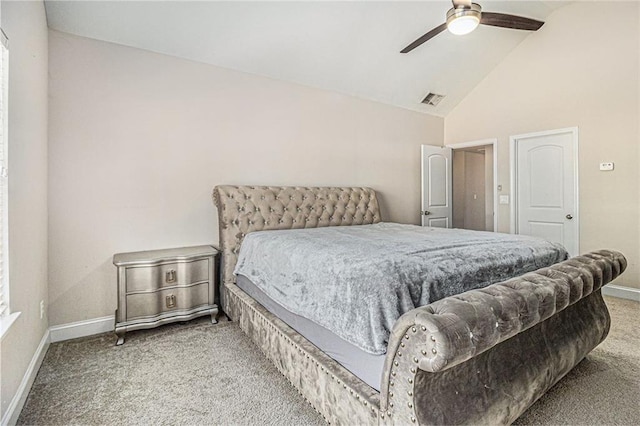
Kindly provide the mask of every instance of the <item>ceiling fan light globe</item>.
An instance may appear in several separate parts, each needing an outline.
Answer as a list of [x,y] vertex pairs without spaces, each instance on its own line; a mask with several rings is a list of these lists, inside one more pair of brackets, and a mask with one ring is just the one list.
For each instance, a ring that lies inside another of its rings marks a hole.
[[480,23],[481,15],[481,8],[477,3],[472,3],[471,7],[454,7],[447,12],[447,17],[446,21],[448,30],[455,35],[465,35],[475,30]]
[[464,17],[459,17],[453,20],[447,24],[447,28],[452,34],[459,35],[465,35],[470,33],[475,30],[478,26],[480,21],[476,17],[468,16],[462,16]]

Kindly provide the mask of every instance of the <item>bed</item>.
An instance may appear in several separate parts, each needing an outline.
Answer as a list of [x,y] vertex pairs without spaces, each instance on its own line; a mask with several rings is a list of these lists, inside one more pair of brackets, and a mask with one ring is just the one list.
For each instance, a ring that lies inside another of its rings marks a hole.
[[[386,330],[384,353],[365,351],[360,358],[340,359],[334,354],[346,351],[338,339],[327,343],[326,336],[306,338],[308,328],[316,323],[288,309],[282,310],[282,301],[275,301],[255,276],[250,273],[236,275],[241,246],[247,234],[265,230],[308,229],[345,226],[351,231],[382,227],[376,192],[367,188],[328,188],[217,186],[212,196],[217,207],[222,255],[221,303],[225,313],[245,331],[284,375],[328,422],[340,424],[412,424],[511,423],[607,336],[610,320],[599,289],[624,271],[627,262],[620,253],[605,250],[584,255],[533,270],[529,268],[524,275],[488,285],[458,289],[455,294],[440,294],[401,311]],[[255,250],[268,245],[264,239],[253,244]],[[366,371],[379,371],[367,376]]]

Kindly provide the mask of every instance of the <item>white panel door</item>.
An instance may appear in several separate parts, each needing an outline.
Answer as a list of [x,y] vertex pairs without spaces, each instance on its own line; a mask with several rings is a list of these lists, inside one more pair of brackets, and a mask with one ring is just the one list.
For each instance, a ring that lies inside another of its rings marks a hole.
[[426,145],[422,145],[422,226],[426,226],[448,228],[452,227],[452,152],[451,148]]
[[516,233],[535,236],[563,244],[571,256],[578,255],[577,166],[577,129],[565,129],[556,131],[512,137],[515,161],[515,229]]

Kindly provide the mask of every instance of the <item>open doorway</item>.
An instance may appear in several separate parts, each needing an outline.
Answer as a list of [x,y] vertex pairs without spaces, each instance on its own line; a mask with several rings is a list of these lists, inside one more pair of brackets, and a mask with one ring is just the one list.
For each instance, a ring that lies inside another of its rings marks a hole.
[[421,214],[422,226],[467,229],[485,231],[497,231],[497,188],[495,180],[497,166],[496,139],[485,140],[441,146],[421,145],[422,187]]
[[452,219],[454,228],[484,231],[496,231],[496,217],[495,212],[496,208],[495,173],[495,144],[491,141],[484,142],[450,145],[453,150],[452,165],[452,195],[453,215]]

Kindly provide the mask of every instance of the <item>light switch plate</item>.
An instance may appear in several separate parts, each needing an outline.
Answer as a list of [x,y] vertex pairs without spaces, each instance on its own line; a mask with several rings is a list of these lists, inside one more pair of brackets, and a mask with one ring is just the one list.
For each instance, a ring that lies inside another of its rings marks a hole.
[[510,204],[509,203],[509,195],[500,195],[499,198],[499,204],[506,205]]
[[610,171],[614,170],[614,163],[612,162],[602,162],[604,163],[600,163],[599,167],[600,171]]

